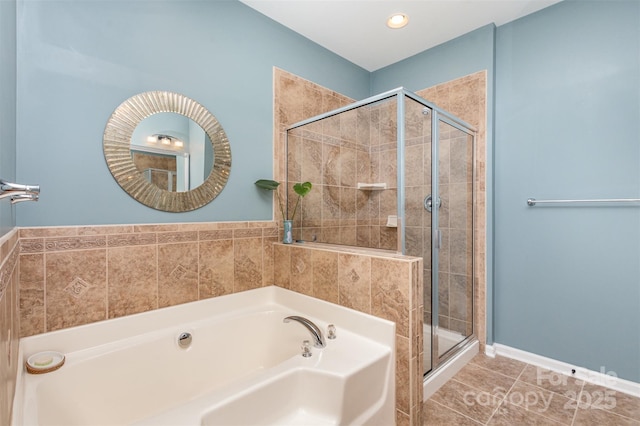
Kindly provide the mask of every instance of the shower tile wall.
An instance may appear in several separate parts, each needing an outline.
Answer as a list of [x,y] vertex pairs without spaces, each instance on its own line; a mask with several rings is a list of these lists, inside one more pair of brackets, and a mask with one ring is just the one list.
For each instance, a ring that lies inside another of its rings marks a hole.
[[[405,217],[405,247],[408,254],[416,256],[422,256],[424,260],[423,280],[424,286],[424,323],[431,324],[431,215],[425,210],[423,202],[426,196],[432,192],[431,183],[431,138],[431,114],[423,114],[424,106],[408,98],[405,103],[406,128],[405,139]],[[446,238],[442,237],[445,243]]]
[[17,231],[13,231],[0,238],[0,365],[0,424],[5,425],[9,424],[11,410],[15,388],[17,370],[19,362],[18,357],[19,317],[18,296],[19,292],[18,283],[18,255],[19,251]]
[[370,129],[369,156],[371,166],[368,177],[365,172],[360,177],[364,183],[385,183],[387,189],[380,191],[361,191],[364,197],[369,198],[372,207],[368,216],[371,223],[371,242],[363,241],[362,246],[392,250],[398,250],[398,237],[397,228],[387,226],[388,216],[397,215],[397,128],[397,107],[395,97],[393,101],[385,101],[370,107]]
[[471,253],[473,242],[472,226],[473,200],[472,145],[470,139],[462,132],[447,125],[441,125],[440,137],[441,143],[441,155],[439,173],[440,187],[443,204],[440,210],[440,229],[443,233],[443,249],[439,261],[439,326],[466,336],[472,334],[472,273],[473,269]]
[[[395,117],[396,117],[395,101],[348,111],[293,130],[289,134],[288,146],[289,182],[310,181],[314,186],[312,191],[301,203],[300,213],[295,223],[295,238],[308,241],[397,250],[397,228],[386,227],[388,215],[397,215],[397,186]],[[361,190],[357,188],[358,183],[385,183],[388,188],[383,191]]]
[[[475,333],[480,343],[481,351],[484,351],[486,336],[485,310],[486,302],[486,211],[485,206],[486,194],[485,190],[486,172],[486,71],[482,71],[422,90],[417,92],[418,95],[476,127],[476,150],[475,155],[476,175],[474,184],[475,205],[473,223],[474,245],[474,290],[473,313],[475,328]],[[430,301],[427,297],[430,293],[427,287],[429,274],[425,274],[425,308],[430,306]],[[462,323],[455,321],[455,316],[449,315],[449,320],[454,319],[453,324],[462,331]],[[463,311],[464,306],[454,306],[453,311],[459,313]],[[462,294],[457,295],[453,294],[453,299],[465,299]],[[445,295],[441,292],[439,297],[448,297],[452,301],[452,294]],[[425,269],[431,266],[425,261]],[[451,304],[448,309],[451,313]],[[466,309],[472,309],[468,305]]]
[[[273,137],[274,149],[274,179],[284,183],[285,174],[285,130],[289,125],[320,114],[336,109],[354,102],[354,100],[304,79],[275,67],[273,71],[274,97],[274,133]],[[274,206],[274,218],[281,219],[277,206]]]

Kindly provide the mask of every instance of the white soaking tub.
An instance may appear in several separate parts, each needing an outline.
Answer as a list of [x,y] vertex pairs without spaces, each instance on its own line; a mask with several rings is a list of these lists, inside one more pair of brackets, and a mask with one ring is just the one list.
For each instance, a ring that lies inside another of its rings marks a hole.
[[[392,425],[395,421],[394,323],[277,287],[272,286],[25,338],[20,340],[20,358],[24,364],[31,355],[47,351],[64,353],[66,363],[58,370],[42,374],[29,374],[24,366],[19,372],[13,410],[12,425],[306,425]],[[292,315],[303,316],[317,325],[327,338],[328,324],[335,324],[337,339],[327,339],[325,348],[314,348],[311,333],[299,322],[284,323],[282,319]],[[301,346],[304,340],[310,340],[312,356],[303,358]],[[178,342],[185,332],[191,334],[190,344],[184,349]]]

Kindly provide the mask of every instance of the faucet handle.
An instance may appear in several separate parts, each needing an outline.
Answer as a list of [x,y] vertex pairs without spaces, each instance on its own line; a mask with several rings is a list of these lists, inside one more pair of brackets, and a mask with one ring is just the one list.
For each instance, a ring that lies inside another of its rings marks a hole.
[[311,357],[312,355],[311,348],[309,340],[304,340],[301,347],[302,351],[302,356],[305,357]]
[[334,324],[330,324],[328,325],[327,338],[332,340],[335,339],[336,339],[336,328]]

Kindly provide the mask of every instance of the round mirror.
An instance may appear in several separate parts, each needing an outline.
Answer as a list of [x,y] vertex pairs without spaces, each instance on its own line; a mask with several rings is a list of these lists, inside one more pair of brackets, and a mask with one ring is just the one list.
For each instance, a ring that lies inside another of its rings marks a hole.
[[201,105],[193,100],[177,93],[154,91],[136,95],[123,102],[112,114],[105,129],[103,143],[104,155],[111,173],[120,186],[132,197],[143,204],[158,210],[173,212],[182,212],[197,209],[212,201],[223,189],[229,177],[231,162],[230,146],[224,130],[214,116]]

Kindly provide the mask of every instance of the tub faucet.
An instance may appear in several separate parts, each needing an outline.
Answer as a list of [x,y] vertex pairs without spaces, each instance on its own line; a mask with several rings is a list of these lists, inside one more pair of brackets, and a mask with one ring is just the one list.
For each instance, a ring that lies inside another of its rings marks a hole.
[[9,198],[12,204],[25,201],[38,201],[40,190],[40,185],[29,185],[17,184],[8,182],[3,179],[0,179],[0,199]]
[[324,337],[320,328],[308,319],[300,316],[289,316],[284,318],[283,322],[286,323],[293,321],[299,322],[301,324],[310,332],[313,338],[314,347],[319,348],[324,348],[326,345]]

